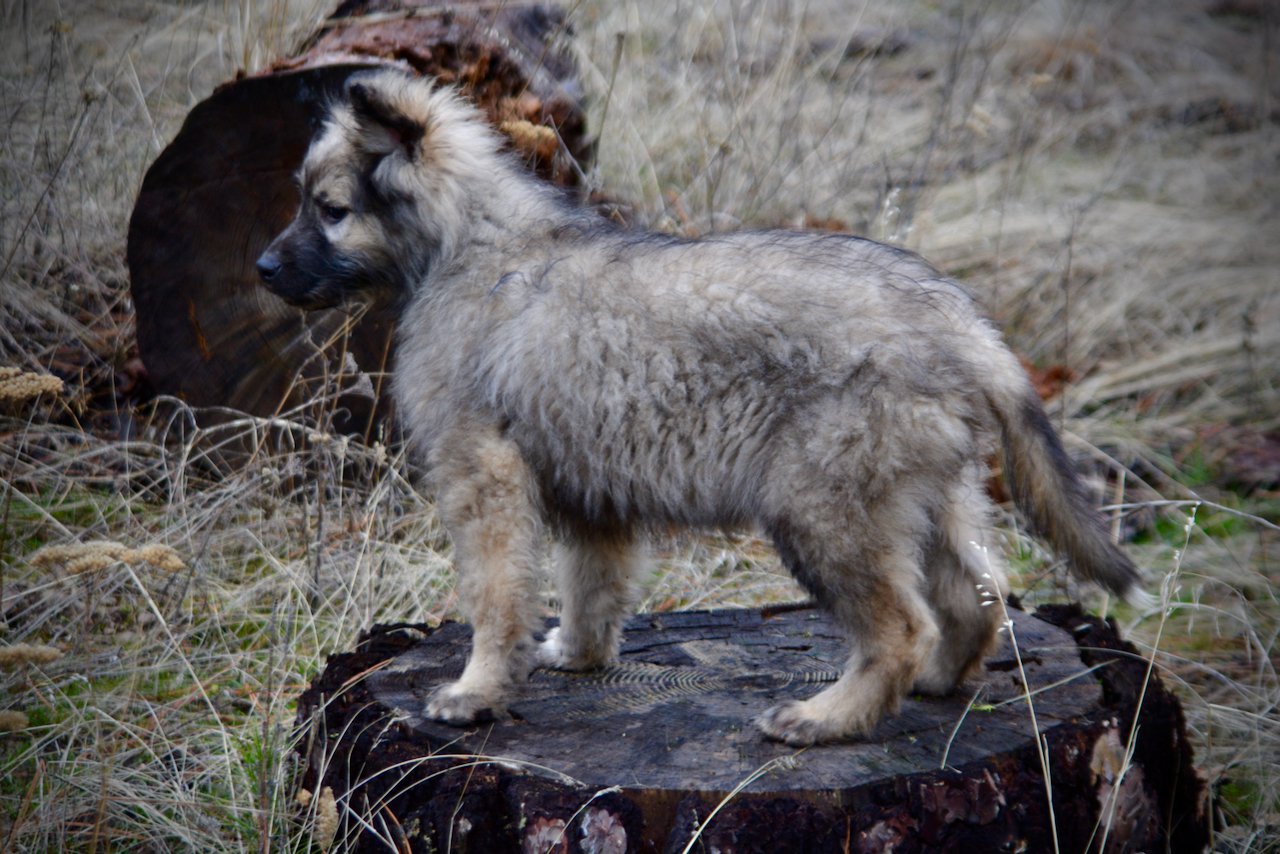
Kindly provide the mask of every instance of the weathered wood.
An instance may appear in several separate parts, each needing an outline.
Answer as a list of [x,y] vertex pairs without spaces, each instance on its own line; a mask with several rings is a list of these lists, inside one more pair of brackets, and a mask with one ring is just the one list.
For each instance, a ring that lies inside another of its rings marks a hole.
[[[327,401],[316,409],[327,425],[348,433],[370,433],[388,406],[383,387],[391,349],[392,317],[381,310],[358,317],[336,310],[303,314],[262,289],[253,263],[271,239],[287,225],[298,205],[293,177],[326,105],[352,72],[372,67],[393,66],[457,84],[519,141],[512,143],[534,170],[563,185],[574,185],[590,149],[575,68],[566,47],[564,16],[553,7],[531,3],[442,3],[437,0],[370,0],[345,3],[296,56],[259,74],[226,83],[191,111],[181,130],[147,172],[129,225],[128,256],[140,354],[151,388],[201,407],[225,407],[266,416],[323,396]],[[555,133],[528,132],[537,126]]]
[[[462,670],[470,635],[465,625],[375,627],[351,654],[335,655],[298,703],[307,765],[302,784],[309,792],[328,785],[368,826],[348,825],[349,843],[365,850],[379,849],[378,837],[415,851],[680,851],[702,827],[695,851],[824,851],[1051,850],[1052,828],[1031,720],[1009,640],[987,663],[986,677],[952,698],[911,698],[867,740],[798,750],[763,740],[750,721],[775,701],[810,695],[838,674],[844,642],[826,617],[810,608],[643,614],[629,624],[620,663],[599,673],[575,674],[539,669],[507,719],[462,731],[418,717],[426,691]],[[1060,851],[1082,851],[1101,843],[1100,808],[1113,812],[1107,850],[1200,850],[1208,837],[1200,782],[1195,776],[1178,703],[1154,678],[1141,694],[1147,668],[1106,624],[1070,607],[1041,611],[1046,620],[1015,612],[1014,631],[1034,698],[1036,719],[1048,748]],[[1133,765],[1119,777],[1139,696],[1143,698]]]

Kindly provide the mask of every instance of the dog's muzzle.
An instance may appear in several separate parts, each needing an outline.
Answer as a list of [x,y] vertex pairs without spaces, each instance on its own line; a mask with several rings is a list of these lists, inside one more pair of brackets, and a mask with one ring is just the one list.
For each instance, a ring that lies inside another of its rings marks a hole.
[[259,275],[264,283],[270,283],[278,277],[283,268],[283,263],[278,255],[269,250],[262,254],[256,262],[256,268]]

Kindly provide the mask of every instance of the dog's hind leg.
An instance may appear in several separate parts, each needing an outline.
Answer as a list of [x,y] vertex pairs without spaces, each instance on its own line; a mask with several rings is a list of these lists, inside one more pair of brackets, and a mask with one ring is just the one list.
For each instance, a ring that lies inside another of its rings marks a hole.
[[646,562],[630,531],[576,529],[566,533],[556,547],[555,558],[561,607],[561,625],[552,630],[538,649],[538,662],[552,667],[574,670],[588,669],[601,666],[616,658],[623,625],[634,604],[636,580]]
[[538,617],[536,584],[541,527],[533,478],[517,448],[497,434],[473,426],[442,443],[434,475],[439,486],[439,509],[453,542],[462,604],[473,630],[472,651],[459,680],[438,687],[428,699],[425,716],[458,725],[502,714],[515,685],[525,679],[533,664],[533,633]]
[[942,638],[914,686],[914,690],[928,694],[947,694],[963,680],[981,670],[983,660],[993,646],[1002,612],[997,599],[1006,593],[1002,556],[986,546],[989,502],[976,471],[948,490],[948,500],[939,513],[935,531],[924,559],[928,599],[936,614]]
[[[844,671],[836,682],[809,699],[782,703],[766,711],[756,722],[768,737],[797,746],[867,734],[885,715],[894,711],[933,654],[939,635],[934,616],[923,595],[917,530],[904,531],[894,521],[900,501],[871,517],[887,527],[863,546],[830,525],[802,530],[783,524],[773,526],[773,537],[785,562],[794,574],[836,618],[849,635],[852,647]],[[850,531],[849,518],[845,518],[844,531]]]

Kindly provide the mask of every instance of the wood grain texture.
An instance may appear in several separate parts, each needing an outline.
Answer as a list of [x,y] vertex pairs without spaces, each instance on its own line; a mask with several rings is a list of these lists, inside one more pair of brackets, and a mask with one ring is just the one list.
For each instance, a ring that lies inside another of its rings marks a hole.
[[[762,739],[750,720],[775,701],[809,695],[837,674],[844,643],[825,615],[807,608],[772,611],[733,610],[642,615],[631,620],[619,663],[601,672],[574,674],[539,669],[507,719],[461,731],[418,716],[426,691],[460,671],[470,640],[465,625],[377,627],[364,638],[357,652],[334,657],[299,703],[300,723],[309,730],[303,787],[329,786],[370,810],[370,825],[413,850],[439,850],[465,843],[465,850],[680,851],[696,832],[706,851],[1051,850],[1050,823],[1033,730],[1009,640],[987,662],[985,678],[946,698],[911,698],[867,740],[797,750]],[[1069,609],[1049,614],[1059,625],[1014,611],[1014,631],[1034,696],[1037,722],[1049,748],[1061,850],[1087,850],[1103,801],[1117,805],[1108,845],[1194,850],[1207,831],[1177,703],[1157,682],[1147,687],[1135,766],[1117,777],[1140,685],[1129,670],[1146,668],[1121,645],[1108,655],[1104,641],[1116,637],[1108,625]],[[759,773],[709,821],[708,816],[729,792]],[[1084,661],[1076,641],[1088,637],[1094,661]],[[366,829],[358,843],[376,849],[378,834]]]

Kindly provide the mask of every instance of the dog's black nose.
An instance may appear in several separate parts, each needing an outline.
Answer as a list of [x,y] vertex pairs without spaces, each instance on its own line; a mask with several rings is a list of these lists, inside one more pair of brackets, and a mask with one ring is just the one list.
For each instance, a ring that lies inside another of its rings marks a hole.
[[266,252],[256,261],[256,267],[259,275],[264,282],[269,282],[275,278],[280,272],[283,265],[278,256],[271,252]]

